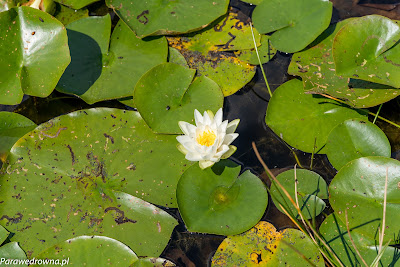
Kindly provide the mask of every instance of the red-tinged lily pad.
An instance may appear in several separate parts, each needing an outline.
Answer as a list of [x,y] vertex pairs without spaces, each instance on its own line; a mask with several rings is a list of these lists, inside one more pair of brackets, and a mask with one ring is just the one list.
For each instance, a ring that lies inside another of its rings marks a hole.
[[253,227],[261,218],[264,213],[268,203],[268,194],[265,186],[260,179],[248,170],[243,173],[238,177],[241,167],[228,160],[223,160],[211,167],[203,170],[196,163],[184,173],[179,181],[177,191],[178,206],[183,220],[189,231],[225,235],[239,234]]

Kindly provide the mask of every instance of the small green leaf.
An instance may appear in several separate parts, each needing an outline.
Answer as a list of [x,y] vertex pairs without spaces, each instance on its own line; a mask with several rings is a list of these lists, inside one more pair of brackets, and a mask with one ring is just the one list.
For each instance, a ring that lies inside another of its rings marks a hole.
[[188,65],[184,57],[179,51],[178,49],[171,47],[169,47],[168,62],[173,63],[186,67],[188,67]]
[[9,234],[9,233],[5,228],[0,225],[0,245],[5,241]]
[[[305,169],[297,169],[296,172],[292,169],[279,174],[276,178],[286,190],[295,202],[295,176],[297,179],[297,194],[300,208],[306,219],[310,219],[319,215],[324,209],[326,205],[322,199],[328,199],[328,189],[326,183],[322,177],[316,173]],[[274,182],[272,182],[270,191],[272,199],[274,202],[276,207],[282,212],[284,212],[280,206],[281,204],[284,208],[284,209],[298,219],[302,218],[298,214],[296,209],[280,187]]]
[[165,63],[157,66],[150,70],[140,79],[135,88],[134,93],[134,99],[136,107],[145,121],[154,132],[159,133],[171,133],[178,134],[182,133],[178,124],[179,121],[194,122],[193,112],[196,109],[202,112],[209,110],[215,112],[223,106],[223,95],[217,84],[209,78],[202,76],[192,80],[196,71],[173,63]]
[[20,6],[0,13],[0,70],[0,104],[12,105],[20,103],[24,94],[35,96],[44,97],[48,96],[53,90],[64,71],[70,62],[70,58],[66,31],[63,24],[53,17],[46,13],[36,9],[24,6]]
[[247,170],[237,178],[241,167],[228,160],[223,160],[211,167],[203,170],[196,163],[184,173],[179,181],[177,189],[177,197],[179,210],[184,221],[189,231],[226,235],[239,234],[253,227],[261,218],[264,213],[268,203],[268,196],[266,188],[260,179]]
[[89,16],[89,12],[87,8],[83,8],[78,10],[73,9],[60,4],[58,4],[54,16],[56,18],[65,25],[66,25],[72,22]]
[[[12,264],[6,266],[20,266],[22,265],[18,264],[19,261],[17,260],[22,260],[27,259],[27,258],[24,251],[20,248],[17,242],[10,242],[0,247],[0,254],[1,258],[9,259],[13,259]],[[15,261],[15,265],[14,263]]]
[[[303,88],[302,82],[298,80],[294,79],[285,83],[276,89],[269,103],[265,120],[267,125],[280,137],[290,145],[305,152],[325,153],[325,147],[326,141],[331,130],[336,126],[347,119],[356,118],[364,119],[365,115],[358,113],[360,112],[344,106],[334,101],[317,95],[305,94]],[[314,149],[314,143],[317,145]]]
[[110,8],[141,38],[151,35],[166,35],[186,33],[204,28],[213,21],[226,13],[228,8],[229,0],[198,1],[196,0],[174,1],[170,1],[163,3],[158,0],[150,0],[146,1],[138,0],[106,0],[106,4]]
[[297,52],[303,49],[318,37],[329,25],[332,13],[332,3],[326,0],[270,0],[262,1],[254,10],[252,16],[255,28],[262,34],[275,31],[270,38],[272,44],[277,50],[289,53]]
[[343,122],[334,128],[328,136],[326,151],[330,163],[338,170],[339,170],[350,161],[355,159],[367,156],[379,156],[390,157],[391,153],[391,147],[388,139],[385,134],[380,128],[368,121],[355,119],[351,119]]
[[386,214],[386,224],[385,233],[383,241],[385,243],[391,240],[391,245],[399,242],[395,239],[399,236],[400,228],[399,222],[400,218],[399,190],[400,182],[400,162],[394,159],[383,157],[371,156],[353,160],[340,169],[336,176],[333,179],[329,187],[330,197],[330,204],[342,222],[345,222],[345,209],[348,214],[349,227],[355,231],[373,240],[378,240],[378,229],[382,227],[383,208],[386,173],[388,177]]

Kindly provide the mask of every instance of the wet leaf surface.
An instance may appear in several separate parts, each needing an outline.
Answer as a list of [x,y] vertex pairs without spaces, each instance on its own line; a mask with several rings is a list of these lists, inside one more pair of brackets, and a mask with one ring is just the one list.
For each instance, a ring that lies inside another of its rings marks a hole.
[[20,103],[24,94],[42,97],[47,97],[52,91],[66,68],[70,62],[70,58],[66,31],[63,25],[53,17],[46,13],[36,9],[22,6],[13,8],[7,11],[0,13],[0,69],[2,70],[0,74],[0,104],[12,105]]
[[90,104],[104,100],[132,96],[134,87],[141,76],[153,67],[166,61],[168,53],[166,39],[162,37],[146,41],[138,39],[132,31],[121,21],[117,25],[114,30],[110,40],[111,24],[111,20],[109,15],[102,17],[94,17],[84,18],[67,25],[72,60],[57,86],[58,91],[79,96],[85,101]]
[[[81,235],[104,235],[117,239],[131,247],[139,255],[159,255],[166,245],[177,222],[167,213],[135,196],[160,205],[176,207],[175,190],[180,175],[190,165],[176,148],[175,136],[154,135],[141,118],[137,112],[102,108],[74,112],[54,119],[47,123],[41,125],[16,143],[8,159],[9,163],[4,165],[1,179],[0,224],[16,234],[11,241],[17,241],[30,257],[64,240]],[[24,177],[24,179],[15,179],[15,177]]]
[[69,7],[77,10],[82,8],[86,6],[95,2],[100,1],[98,0],[54,0],[54,1]]
[[[211,266],[230,266],[234,267],[245,266],[312,266],[325,266],[322,256],[314,245],[311,239],[298,230],[294,229],[286,229],[278,233],[273,225],[265,221],[261,221],[254,227],[248,231],[242,234],[234,236],[228,236],[221,244],[213,257]],[[306,261],[302,256],[303,254],[313,265]],[[300,255],[294,250],[296,250],[302,255]]]

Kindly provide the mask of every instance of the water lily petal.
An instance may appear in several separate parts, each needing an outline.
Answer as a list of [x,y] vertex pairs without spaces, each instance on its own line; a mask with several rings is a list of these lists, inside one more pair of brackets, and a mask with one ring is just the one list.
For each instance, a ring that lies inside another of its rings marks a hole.
[[216,120],[214,118],[214,113],[210,110],[208,110],[206,111],[211,121],[212,121]]
[[240,121],[240,119],[236,119],[232,121],[227,125],[226,133],[230,134],[235,132],[236,129]]
[[203,117],[203,124],[206,125],[211,125],[212,123],[212,121],[207,111],[205,111]]
[[225,136],[223,144],[228,145],[229,145],[240,135],[237,133],[232,133],[230,134],[226,134],[226,136]]
[[203,118],[200,112],[196,109],[195,108],[194,115],[196,126],[199,126],[203,124]]
[[188,150],[180,143],[177,144],[177,149],[182,153],[185,155],[188,153]]
[[215,155],[215,157],[221,158],[223,154],[224,155],[229,149],[229,146],[227,145],[222,145],[218,150],[218,151]]
[[194,134],[196,130],[196,126],[193,125],[187,122],[183,121],[179,121],[178,124],[180,128],[185,135],[189,135],[189,136]]
[[215,162],[206,160],[201,160],[203,161],[199,161],[199,165],[201,169],[204,169],[210,167],[215,164]]
[[221,125],[223,117],[222,108],[220,108],[216,113],[214,119],[215,123],[216,121],[217,126]]
[[221,159],[226,159],[230,157],[235,151],[236,153],[237,148],[236,146],[230,145],[229,146],[229,150],[221,156]]
[[198,161],[203,160],[201,155],[197,153],[192,153],[194,152],[190,151],[186,154],[185,158],[190,161]]

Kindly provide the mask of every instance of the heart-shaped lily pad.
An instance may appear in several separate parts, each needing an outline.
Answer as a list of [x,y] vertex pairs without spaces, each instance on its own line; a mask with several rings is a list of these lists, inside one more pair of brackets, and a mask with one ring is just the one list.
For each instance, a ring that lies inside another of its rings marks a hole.
[[332,2],[325,0],[270,0],[263,1],[254,9],[252,17],[254,22],[255,28],[261,33],[267,33],[275,31],[271,37],[271,42],[274,47],[280,51],[291,53],[299,51],[303,49],[318,37],[329,25],[332,13]]
[[242,234],[234,236],[228,236],[220,245],[212,259],[212,267],[222,266],[276,266],[325,266],[322,256],[310,238],[305,235],[300,231],[295,229],[286,229],[281,232],[276,231],[276,228],[271,224],[262,220],[254,227],[248,231]]
[[193,111],[196,109],[202,112],[208,110],[215,112],[223,106],[223,95],[220,89],[216,83],[210,79],[204,76],[198,77],[192,80],[196,71],[173,63],[165,63],[157,66],[150,70],[140,79],[135,88],[134,93],[134,99],[135,105],[145,121],[154,132],[159,133],[172,133],[177,134],[182,133],[177,123],[180,121],[193,122]]
[[326,151],[329,161],[338,171],[346,164],[352,160],[367,156],[379,156],[390,157],[391,153],[391,147],[388,139],[383,131],[374,124],[366,120],[351,119],[343,122],[334,128],[329,135],[326,147]]
[[356,118],[362,119],[366,117],[357,111],[342,105],[332,100],[317,95],[305,94],[303,88],[302,82],[295,79],[287,82],[276,89],[268,105],[266,116],[266,123],[273,131],[290,145],[305,152],[325,153],[324,148],[327,139],[330,132],[335,126],[348,119]]
[[346,24],[354,18],[352,18],[340,22],[331,26],[314,42],[315,46],[303,51],[294,54],[288,69],[288,73],[292,75],[296,75],[301,77],[303,81],[304,89],[310,93],[320,93],[327,94],[340,99],[347,101],[351,106],[364,108],[378,105],[394,98],[400,94],[400,90],[386,85],[378,84],[356,79],[350,79],[337,75],[332,53],[332,49],[333,39],[338,31]]
[[[19,246],[17,242],[10,242],[0,246],[0,258],[1,264],[5,264],[7,266],[18,266],[20,261],[18,260],[22,260],[26,259],[26,256],[24,252]],[[0,245],[4,242],[9,235],[9,233],[5,228],[0,225]]]
[[110,41],[111,23],[110,15],[102,17],[97,17],[93,16],[72,22],[67,27],[72,60],[57,86],[58,91],[79,96],[86,102],[90,104],[103,100],[127,97],[132,95],[133,88],[141,76],[153,67],[161,63],[166,62],[168,51],[165,37],[145,41],[138,39],[132,31],[121,21],[116,26],[113,32]]
[[22,247],[31,257],[61,241],[81,235],[104,235],[117,239],[129,246],[140,256],[159,255],[164,248],[176,223],[175,219],[160,209],[134,196],[136,196],[160,205],[176,206],[175,191],[179,177],[190,164],[176,148],[175,136],[163,135],[155,135],[148,127],[137,112],[114,109],[101,108],[74,112],[54,119],[41,125],[18,141],[9,154],[8,163],[3,166],[3,174],[0,180],[1,189],[0,208],[1,219],[0,224],[5,225],[9,231],[16,233],[11,241],[19,241]]
[[157,0],[150,0],[146,1],[138,0],[106,0],[107,6],[113,9],[116,14],[141,38],[151,35],[166,35],[186,33],[204,28],[213,21],[226,13],[229,4],[229,0],[199,1],[195,0],[175,1],[170,1],[166,3],[161,3]]
[[[330,214],[321,225],[319,230],[329,247],[333,250],[335,254],[340,260],[344,266],[363,266],[363,262],[358,255],[350,239],[345,222],[343,222],[334,214]],[[372,266],[371,264],[378,255],[379,246],[377,242],[369,237],[357,232],[355,228],[350,228],[350,235],[356,247],[368,265]],[[398,249],[389,246],[386,249],[380,261],[379,266],[399,266],[400,261],[398,256],[400,252]]]
[[342,222],[345,222],[345,209],[348,213],[349,227],[373,240],[378,240],[378,229],[382,227],[383,208],[386,173],[388,173],[386,220],[384,243],[388,242],[390,238],[392,245],[399,242],[395,240],[400,231],[400,226],[398,222],[400,221],[400,196],[399,192],[400,188],[400,162],[394,159],[383,157],[371,156],[353,160],[340,169],[332,181],[329,187],[330,197],[330,204],[335,211]]
[[21,7],[16,7],[0,13],[0,70],[0,104],[12,105],[20,103],[24,94],[42,97],[48,96],[53,90],[64,71],[70,62],[70,57],[66,31],[62,23],[61,23],[49,14],[33,8],[23,6]]
[[[319,215],[325,208],[326,204],[322,199],[328,199],[328,188],[324,179],[316,173],[305,169],[296,169],[298,170],[291,169],[280,174],[276,177],[277,179],[290,195],[295,202],[295,176],[297,179],[297,193],[299,206],[305,218],[310,219]],[[296,209],[280,187],[274,182],[272,182],[270,190],[272,199],[278,209],[282,212],[283,211],[280,205],[282,205],[286,211],[290,213],[294,218],[300,219]]]
[[333,42],[333,56],[336,67],[336,73],[345,77],[360,79],[376,83],[384,84],[398,88],[400,87],[400,47],[397,42],[400,38],[400,27],[393,21],[387,18],[376,15],[371,15],[352,20],[344,26],[336,35]]
[[[251,81],[255,74],[255,67],[248,64],[248,59],[242,60],[235,56],[231,51],[235,52],[243,50],[247,51],[254,48],[254,44],[249,21],[245,15],[239,12],[235,12],[231,12],[214,23],[196,35],[191,34],[185,36],[168,38],[169,45],[178,49],[184,56],[190,67],[198,70],[200,75],[204,75],[212,79],[219,85],[225,96],[233,94]],[[257,46],[260,46],[260,35],[254,28],[254,34]]]
[[54,0],[54,1],[59,3],[77,10],[82,8],[86,6],[95,2],[100,1],[98,0]]
[[184,221],[189,231],[207,233],[226,235],[232,235],[241,233],[253,227],[261,218],[268,204],[268,196],[266,188],[260,179],[247,170],[238,177],[240,170],[239,166],[228,160],[218,162],[211,168],[203,170],[196,163],[184,173],[179,181],[177,191],[177,197],[179,210]]
[[24,135],[35,128],[36,124],[27,118],[19,114],[10,112],[0,112],[0,161],[4,161],[9,151],[16,141]]

